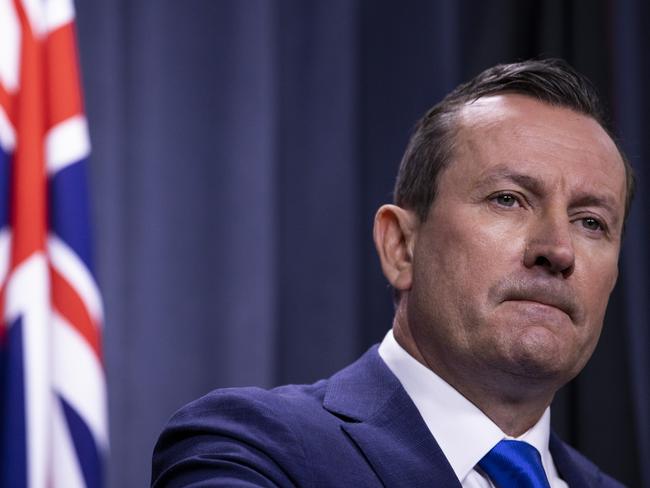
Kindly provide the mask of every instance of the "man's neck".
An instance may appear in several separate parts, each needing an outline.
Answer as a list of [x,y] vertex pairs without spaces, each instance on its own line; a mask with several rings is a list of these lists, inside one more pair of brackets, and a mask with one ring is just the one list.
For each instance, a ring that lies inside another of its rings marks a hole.
[[399,321],[399,312],[394,319],[393,333],[398,344],[420,363],[433,371],[471,402],[496,424],[503,432],[512,437],[519,437],[536,424],[552,401],[555,389],[543,382],[527,378],[518,377],[498,371],[479,375],[474,371],[469,375],[463,375],[463,369],[454,364],[452,369],[438,363],[434,357],[426,357],[421,351],[411,333],[409,328]]

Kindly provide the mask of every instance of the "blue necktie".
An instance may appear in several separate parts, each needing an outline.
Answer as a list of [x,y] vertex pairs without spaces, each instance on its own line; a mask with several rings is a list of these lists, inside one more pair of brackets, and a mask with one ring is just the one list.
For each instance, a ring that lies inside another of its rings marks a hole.
[[535,447],[523,441],[509,440],[502,440],[478,462],[479,466],[483,469],[498,488],[551,488],[543,468],[540,454]]

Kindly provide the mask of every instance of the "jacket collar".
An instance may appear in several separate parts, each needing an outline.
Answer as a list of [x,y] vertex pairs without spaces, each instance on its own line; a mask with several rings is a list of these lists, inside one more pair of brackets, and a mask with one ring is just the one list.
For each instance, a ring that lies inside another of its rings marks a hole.
[[[416,488],[436,486],[455,487],[461,486],[435,439],[431,435],[415,406],[397,379],[384,363],[377,351],[378,347],[374,346],[357,361],[335,375],[330,379],[323,403],[324,408],[342,419],[342,428],[364,454],[386,487],[407,486]],[[573,488],[589,488],[589,479],[599,477],[596,468],[588,465],[552,432],[549,447],[560,476]],[[590,470],[595,472],[588,476]]]
[[589,488],[593,486],[593,482],[589,482],[590,479],[599,479],[602,475],[597,468],[568,446],[553,432],[551,432],[549,447],[556,467],[561,478],[572,488]]
[[343,420],[342,428],[364,454],[386,487],[406,486],[418,488],[436,486],[457,487],[461,486],[440,448],[430,433],[416,408],[397,379],[383,362],[374,346],[356,362],[333,376],[330,380],[323,404],[326,409]]

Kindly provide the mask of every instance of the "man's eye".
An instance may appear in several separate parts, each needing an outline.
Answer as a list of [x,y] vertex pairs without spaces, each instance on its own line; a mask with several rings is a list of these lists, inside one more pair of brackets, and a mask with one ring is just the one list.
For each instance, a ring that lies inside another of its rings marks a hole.
[[592,217],[587,217],[582,219],[582,225],[589,230],[596,231],[604,230],[604,226],[602,225],[600,221]]
[[493,200],[497,203],[502,206],[508,207],[512,207],[518,203],[516,197],[511,194],[501,194],[494,197]]

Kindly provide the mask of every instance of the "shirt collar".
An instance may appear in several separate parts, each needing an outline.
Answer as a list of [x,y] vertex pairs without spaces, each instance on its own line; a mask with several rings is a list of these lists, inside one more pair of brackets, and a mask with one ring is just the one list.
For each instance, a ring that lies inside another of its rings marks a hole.
[[[391,329],[379,347],[379,355],[398,379],[417,408],[425,423],[446,457],[456,475],[461,482],[475,467],[480,460],[501,440],[509,437],[479,409],[439,376],[416,360],[398,344]],[[528,431],[517,439],[531,443],[541,454],[545,470],[552,462],[549,450],[550,420],[550,409],[547,408],[540,420]]]

